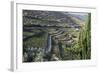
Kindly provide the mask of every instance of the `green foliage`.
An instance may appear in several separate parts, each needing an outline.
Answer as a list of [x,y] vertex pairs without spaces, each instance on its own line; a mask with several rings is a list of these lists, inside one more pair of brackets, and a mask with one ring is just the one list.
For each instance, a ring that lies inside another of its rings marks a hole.
[[[81,20],[78,18],[62,12],[52,12],[36,11],[32,11],[26,10],[28,11],[23,11],[23,29],[24,27],[23,34],[23,61],[26,62],[30,62],[47,61],[65,60],[75,60],[90,59],[91,57],[91,24],[91,14],[89,13],[85,13],[89,15],[88,16],[86,15],[87,18],[84,19],[88,21]],[[46,50],[48,50],[47,46],[48,38],[48,34],[50,34],[52,38],[51,39],[51,49],[49,53],[46,53]]]
[[27,47],[25,48],[32,47],[40,47],[44,48],[45,45],[47,41],[46,37],[47,39],[47,34],[42,32],[38,34],[32,36],[32,38],[30,38],[22,43],[24,44],[23,45]]
[[[91,57],[91,25],[90,27],[91,23],[91,14],[88,14],[88,16],[86,24],[82,26],[79,32],[76,32],[75,31],[70,34],[74,35],[78,36],[78,40],[74,41],[74,44],[73,44],[69,47],[64,48],[65,54],[64,59],[67,60],[67,59],[70,60],[75,60],[86,59],[90,59]],[[76,33],[78,34],[76,35],[75,33]]]
[[80,53],[81,55],[81,59],[90,59],[91,55],[90,51],[91,53],[91,48],[90,50],[91,46],[91,25],[90,27],[91,23],[91,19],[90,21],[91,17],[91,14],[89,12],[88,17],[88,21],[87,22],[82,28],[79,35],[79,39],[78,44],[79,42],[79,48],[81,49]]

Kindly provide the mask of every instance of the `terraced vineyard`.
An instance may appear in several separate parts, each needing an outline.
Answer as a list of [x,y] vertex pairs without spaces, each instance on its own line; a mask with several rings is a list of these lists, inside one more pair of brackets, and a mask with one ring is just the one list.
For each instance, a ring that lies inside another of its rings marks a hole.
[[[75,60],[90,59],[91,57],[91,47],[90,45],[91,43],[90,26],[91,28],[90,24],[92,24],[90,22],[91,14],[87,13],[79,13],[63,12],[45,11],[26,10],[23,10],[23,62],[33,62],[50,61],[67,60]],[[80,16],[80,20],[78,17],[76,16]],[[84,17],[84,21],[83,19]]]

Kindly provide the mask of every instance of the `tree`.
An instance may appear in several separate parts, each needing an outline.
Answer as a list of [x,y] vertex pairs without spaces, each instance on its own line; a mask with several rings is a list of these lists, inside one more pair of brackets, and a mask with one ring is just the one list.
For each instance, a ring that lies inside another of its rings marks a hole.
[[88,15],[87,22],[84,26],[83,24],[81,31],[80,29],[79,37],[79,41],[78,42],[80,50],[81,49],[80,53],[81,57],[81,59],[90,59],[91,55],[91,48],[90,50],[91,46],[91,14],[89,13]]

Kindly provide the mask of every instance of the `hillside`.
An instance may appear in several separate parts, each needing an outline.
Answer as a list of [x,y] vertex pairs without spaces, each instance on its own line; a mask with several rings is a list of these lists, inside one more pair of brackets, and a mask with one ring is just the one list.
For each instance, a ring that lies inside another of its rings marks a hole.
[[24,49],[23,54],[24,60],[22,61],[26,62],[43,61],[47,61],[64,60],[72,60],[81,59],[81,55],[80,53],[81,51],[78,44],[79,40],[80,33],[84,26],[86,26],[86,21],[88,17],[88,13],[87,15],[83,13],[81,15],[81,13],[63,12],[49,11],[45,11],[27,10],[23,10],[23,51]]

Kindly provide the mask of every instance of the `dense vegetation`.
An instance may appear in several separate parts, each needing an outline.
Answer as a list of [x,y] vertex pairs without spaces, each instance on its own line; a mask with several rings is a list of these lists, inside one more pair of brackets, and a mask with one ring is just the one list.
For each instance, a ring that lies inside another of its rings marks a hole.
[[78,13],[74,14],[69,12],[62,12],[44,11],[39,11],[23,10],[23,62],[32,62],[49,61],[66,60],[75,60],[90,59],[91,57],[91,14],[89,13],[81,13],[85,16],[83,17]]

